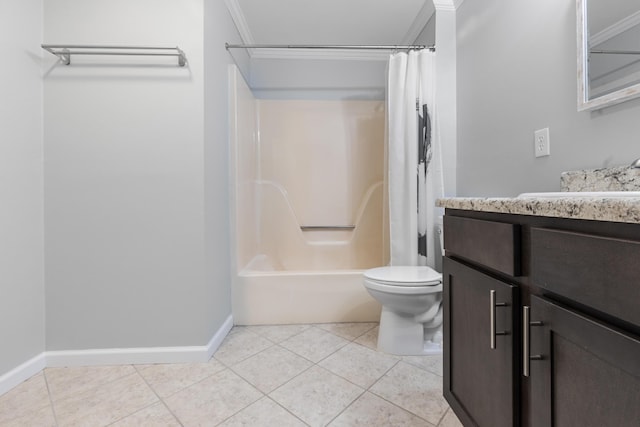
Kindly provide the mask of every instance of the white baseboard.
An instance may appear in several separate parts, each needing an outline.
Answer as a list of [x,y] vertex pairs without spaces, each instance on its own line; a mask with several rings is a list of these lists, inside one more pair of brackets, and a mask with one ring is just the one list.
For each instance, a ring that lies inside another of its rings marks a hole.
[[207,345],[206,358],[205,362],[210,359],[220,346],[225,338],[233,327],[234,323],[232,315],[229,315],[222,325],[220,327],[213,336]]
[[223,324],[215,333],[207,345],[201,346],[159,347],[131,348],[99,349],[60,351],[46,351],[46,367],[60,367],[106,365],[148,364],[169,363],[196,363],[207,362],[218,348],[233,325],[233,320],[230,314]]
[[46,366],[46,360],[45,353],[43,352],[6,373],[0,376],[0,396],[1,396],[16,386],[42,371]]
[[207,344],[203,346],[128,348],[78,350],[60,351],[46,351],[8,372],[0,377],[0,396],[47,367],[69,367],[103,365],[149,364],[170,363],[196,363],[207,362],[219,347],[226,336],[233,326],[233,319],[230,314]]

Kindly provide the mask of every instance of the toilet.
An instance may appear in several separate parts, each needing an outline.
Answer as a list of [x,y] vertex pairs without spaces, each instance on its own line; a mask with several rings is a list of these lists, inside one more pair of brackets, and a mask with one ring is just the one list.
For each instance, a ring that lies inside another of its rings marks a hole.
[[423,266],[386,266],[367,270],[364,274],[364,285],[370,295],[382,305],[377,346],[380,351],[397,355],[415,355],[442,354],[442,275],[429,267]]

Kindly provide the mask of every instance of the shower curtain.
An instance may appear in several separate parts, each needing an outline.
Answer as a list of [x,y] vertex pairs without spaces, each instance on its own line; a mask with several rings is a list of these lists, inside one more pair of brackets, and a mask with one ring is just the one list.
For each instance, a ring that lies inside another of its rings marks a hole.
[[387,147],[390,265],[426,265],[435,268],[435,242],[440,240],[435,227],[439,210],[435,206],[435,200],[443,195],[443,181],[441,151],[434,103],[435,97],[435,53],[427,50],[392,54],[389,60],[387,104]]

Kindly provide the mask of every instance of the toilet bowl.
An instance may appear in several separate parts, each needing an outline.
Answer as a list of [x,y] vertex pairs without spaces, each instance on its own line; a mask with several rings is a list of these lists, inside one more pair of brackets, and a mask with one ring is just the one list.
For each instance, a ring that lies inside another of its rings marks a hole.
[[395,355],[414,355],[441,354],[442,330],[442,275],[429,267],[419,266],[388,266],[375,268],[365,271],[364,276],[364,285],[370,295],[382,305],[378,339],[378,350]]

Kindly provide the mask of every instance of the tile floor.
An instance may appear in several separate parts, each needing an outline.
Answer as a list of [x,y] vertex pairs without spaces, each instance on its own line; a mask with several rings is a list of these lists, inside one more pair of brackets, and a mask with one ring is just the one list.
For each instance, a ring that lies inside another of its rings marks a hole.
[[461,425],[442,397],[442,358],[438,356],[398,357],[376,352],[377,323],[340,323],[332,324],[234,327],[212,359],[208,363],[186,364],[105,366],[72,368],[47,368],[0,398],[0,426],[254,426],[432,426],[448,427]]

